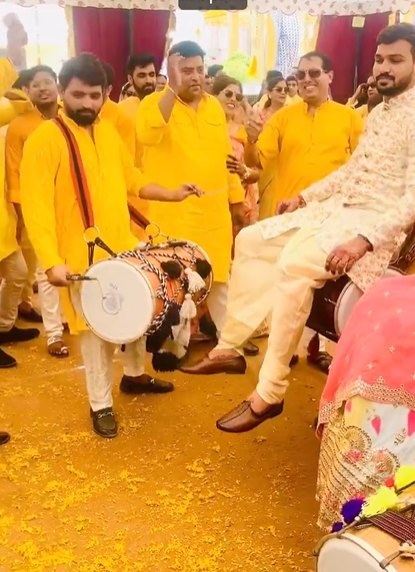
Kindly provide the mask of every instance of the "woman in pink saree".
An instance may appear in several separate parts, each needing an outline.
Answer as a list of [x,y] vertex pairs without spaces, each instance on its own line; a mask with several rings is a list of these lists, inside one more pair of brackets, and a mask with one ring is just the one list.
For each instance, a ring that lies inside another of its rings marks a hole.
[[400,465],[415,465],[415,362],[414,358],[415,340],[415,276],[404,276],[382,280],[373,285],[357,304],[340,339],[321,400],[317,432],[322,439],[318,473],[317,497],[320,502],[319,527],[329,530],[335,522],[341,522],[340,511],[343,504],[351,499],[365,497],[375,492],[388,478],[393,477]]

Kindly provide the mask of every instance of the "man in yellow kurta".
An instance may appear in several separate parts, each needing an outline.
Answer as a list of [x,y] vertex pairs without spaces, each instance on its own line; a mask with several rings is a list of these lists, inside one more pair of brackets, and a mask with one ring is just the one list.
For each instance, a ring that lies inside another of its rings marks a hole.
[[[7,131],[5,147],[7,191],[9,201],[14,205],[18,219],[19,234],[21,241],[22,250],[28,269],[28,276],[22,296],[22,301],[19,307],[19,316],[30,321],[43,321],[47,340],[48,351],[52,356],[65,357],[70,355],[63,339],[63,327],[61,313],[59,292],[48,281],[44,271],[40,268],[32,246],[28,240],[21,211],[20,198],[20,167],[23,155],[23,150],[26,140],[44,121],[52,119],[58,115],[58,96],[55,72],[49,66],[37,66],[29,70],[27,92],[33,106],[31,110],[18,117],[11,122]],[[39,297],[42,316],[38,315],[31,304],[33,284],[37,275]]]
[[[346,163],[356,147],[363,130],[362,120],[354,110],[329,100],[329,88],[333,75],[331,62],[325,55],[318,52],[311,52],[301,58],[298,69],[299,91],[303,101],[289,106],[278,112],[263,126],[253,118],[247,129],[249,133],[248,144],[246,148],[246,161],[249,166],[259,166],[266,171],[275,166],[276,175],[260,199],[260,216],[261,220],[275,215],[277,203],[285,199],[293,198],[310,185],[322,179]],[[309,350],[309,360],[326,373],[332,359],[324,350],[324,344],[315,343]],[[307,346],[314,336],[311,330],[307,329],[301,345]]]
[[[133,123],[135,142],[135,164],[137,168],[142,168],[143,147],[138,140],[136,133],[136,129],[137,116],[140,103],[143,99],[155,91],[156,83],[156,60],[152,54],[144,53],[138,53],[129,57],[127,64],[128,81],[134,88],[136,95],[123,100],[118,105],[129,117]],[[131,197],[130,202],[134,208],[147,217],[149,213],[149,203],[138,197]],[[144,240],[144,231],[132,222],[132,230],[135,236],[141,240]]]
[[[0,276],[4,280],[0,292],[0,344],[21,341],[28,341],[37,337],[40,333],[38,329],[20,329],[15,326],[21,294],[24,286],[27,274],[27,268],[16,238],[17,226],[16,215],[12,206],[7,202],[4,190],[5,184],[5,167],[3,149],[0,149],[0,180],[3,186],[3,190],[0,194]],[[0,126],[5,126],[17,115],[24,112],[31,107],[30,101],[20,92],[10,91],[11,87],[19,76],[7,58],[1,58],[0,63],[0,98],[5,97],[9,100],[9,105],[1,105],[0,110]],[[8,368],[16,365],[16,360],[0,349],[0,368]]]
[[191,181],[199,185],[206,194],[200,199],[189,198],[186,203],[166,205],[156,202],[150,204],[150,220],[156,222],[166,235],[193,241],[203,248],[208,255],[213,268],[214,284],[207,301],[211,318],[220,332],[225,318],[228,279],[231,261],[232,227],[230,208],[234,210],[239,223],[243,216],[244,191],[238,176],[227,173],[226,163],[227,155],[232,153],[223,109],[215,98],[203,92],[204,78],[204,52],[195,42],[183,42],[171,47],[168,66],[169,83],[164,91],[146,97],[140,104],[137,123],[138,140],[145,146],[143,170],[149,179],[164,186],[173,187],[182,179]]
[[[76,290],[69,291],[69,274],[85,273],[89,265],[80,205],[77,201],[71,172],[68,146],[62,133],[54,120],[43,123],[27,140],[20,172],[22,210],[29,238],[51,284],[63,287],[62,295],[71,333],[79,332],[94,430],[102,437],[111,438],[117,435],[117,427],[112,406],[112,357],[115,347],[99,338],[90,330],[72,304],[71,293],[76,299]],[[176,191],[169,191],[156,185],[147,185],[141,172],[135,168],[132,159],[112,125],[98,116],[102,106],[107,85],[105,72],[100,62],[92,54],[82,54],[64,64],[59,77],[63,107],[62,120],[77,142],[87,181],[95,223],[104,242],[116,252],[135,249],[137,241],[130,230],[127,193],[140,192],[146,199],[169,200],[180,200],[197,191],[191,186],[184,186]],[[154,379],[144,372],[145,343],[141,340],[126,345],[126,351],[121,354],[124,361],[124,374],[120,389],[127,393],[162,393],[174,390],[173,384]],[[95,260],[109,256],[101,250],[95,249]]]

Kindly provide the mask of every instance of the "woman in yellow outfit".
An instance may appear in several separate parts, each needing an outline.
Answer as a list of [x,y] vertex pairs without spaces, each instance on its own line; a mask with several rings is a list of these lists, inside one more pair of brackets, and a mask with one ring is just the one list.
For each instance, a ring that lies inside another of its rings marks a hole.
[[[84,240],[85,228],[96,224],[101,238],[114,252],[133,250],[138,242],[131,232],[126,193],[138,194],[147,199],[179,201],[192,194],[200,195],[199,190],[191,185],[185,185],[174,191],[155,185],[148,184],[139,170],[134,168],[133,160],[112,125],[98,117],[105,97],[106,77],[101,63],[92,54],[82,54],[66,62],[59,76],[63,109],[60,119],[46,122],[31,135],[26,143],[21,168],[21,204],[28,235],[40,262],[52,284],[61,287],[65,313],[72,333],[79,333],[94,431],[102,437],[111,438],[117,436],[117,427],[112,406],[112,358],[115,346],[97,337],[87,326],[73,305],[70,296],[76,298],[77,292],[69,280],[69,274],[83,274],[89,265],[87,247]],[[121,356],[125,365],[120,389],[127,393],[164,393],[175,389],[171,383],[155,379],[144,373],[145,341],[140,340],[127,345]],[[72,175],[71,165],[82,166],[86,176],[82,178],[83,202],[80,191],[81,186]],[[103,250],[96,249],[94,261],[109,257]],[[70,152],[64,133],[78,152]]]
[[[38,336],[40,332],[36,329],[20,329],[15,326],[21,295],[27,273],[27,268],[17,241],[17,221],[14,209],[6,199],[4,190],[5,186],[5,165],[3,149],[0,149],[0,180],[3,186],[3,191],[0,195],[0,275],[4,282],[0,294],[0,344],[18,341],[28,341]],[[0,127],[8,125],[12,119],[31,108],[31,104],[23,92],[10,89],[19,76],[8,59],[4,58],[0,60],[0,99],[4,97],[9,100],[9,105],[0,107]],[[11,356],[0,350],[0,368],[8,368],[16,365],[16,360]]]

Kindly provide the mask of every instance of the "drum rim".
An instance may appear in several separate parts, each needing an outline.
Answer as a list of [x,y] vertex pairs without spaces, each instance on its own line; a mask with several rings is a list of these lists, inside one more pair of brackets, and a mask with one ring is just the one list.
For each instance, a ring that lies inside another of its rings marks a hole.
[[[356,286],[354,282],[350,279],[350,281],[345,285],[340,294],[334,309],[334,327],[337,334],[340,337],[342,333],[339,326],[339,312],[341,303],[343,299],[346,294],[347,290],[353,286]],[[405,272],[396,267],[392,265],[386,268],[379,280],[383,278],[385,274],[388,270],[393,270],[397,275],[406,276]],[[393,276],[387,277],[392,278]]]
[[[330,540],[340,540],[344,539],[348,540],[362,549],[373,558],[374,562],[380,565],[386,556],[383,555],[366,541],[358,536],[350,534],[346,532],[341,534],[330,535],[327,539],[323,546],[322,546],[317,558],[317,572],[318,570],[318,562],[321,553],[326,545],[330,544]],[[385,569],[386,572],[398,572],[391,562]]]
[[[86,277],[91,269],[96,266],[103,263],[110,263],[113,261],[118,261],[127,264],[135,270],[144,280],[145,284],[148,289],[151,296],[151,301],[153,309],[153,317],[156,307],[154,292],[148,279],[145,275],[138,272],[137,266],[129,262],[128,258],[120,258],[109,258],[100,260],[94,263],[86,270],[85,275]],[[81,287],[79,291],[79,298],[82,312],[82,316],[89,329],[97,335],[101,339],[109,343],[120,345],[132,343],[136,341],[145,335],[145,332],[141,337],[120,341],[121,340],[114,341],[114,339],[109,339],[97,333],[95,329],[91,325],[84,313],[82,305],[82,294],[83,288],[90,282],[86,281],[81,283]],[[145,331],[146,332],[151,325],[152,321],[150,321]]]

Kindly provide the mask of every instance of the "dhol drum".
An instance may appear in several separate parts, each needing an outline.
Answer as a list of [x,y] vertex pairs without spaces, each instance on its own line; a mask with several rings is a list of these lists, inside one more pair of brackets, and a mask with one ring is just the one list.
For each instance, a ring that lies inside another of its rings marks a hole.
[[356,522],[351,526],[340,532],[328,535],[320,541],[315,551],[315,555],[317,559],[317,572],[415,572],[415,523],[414,484],[412,483],[400,491],[399,498],[402,503],[401,510],[393,509],[386,512],[363,520],[360,525]]
[[[139,250],[120,253],[115,257],[99,261],[90,266],[79,285],[79,299],[81,312],[86,323],[97,336],[104,340],[119,345],[131,343],[144,335],[154,334],[161,326],[174,302],[178,309],[182,306],[188,292],[196,306],[205,300],[211,288],[213,278],[211,268],[207,254],[195,244],[187,241],[170,240],[162,244],[154,245],[149,243]],[[191,282],[199,281],[197,288],[191,286]]]
[[[315,291],[312,309],[307,324],[308,327],[334,342],[338,341],[356,304],[363,295],[363,293],[347,276],[343,276],[336,280],[327,281],[324,287]],[[389,278],[399,276],[404,273],[400,270],[390,267],[385,272],[382,278]]]

